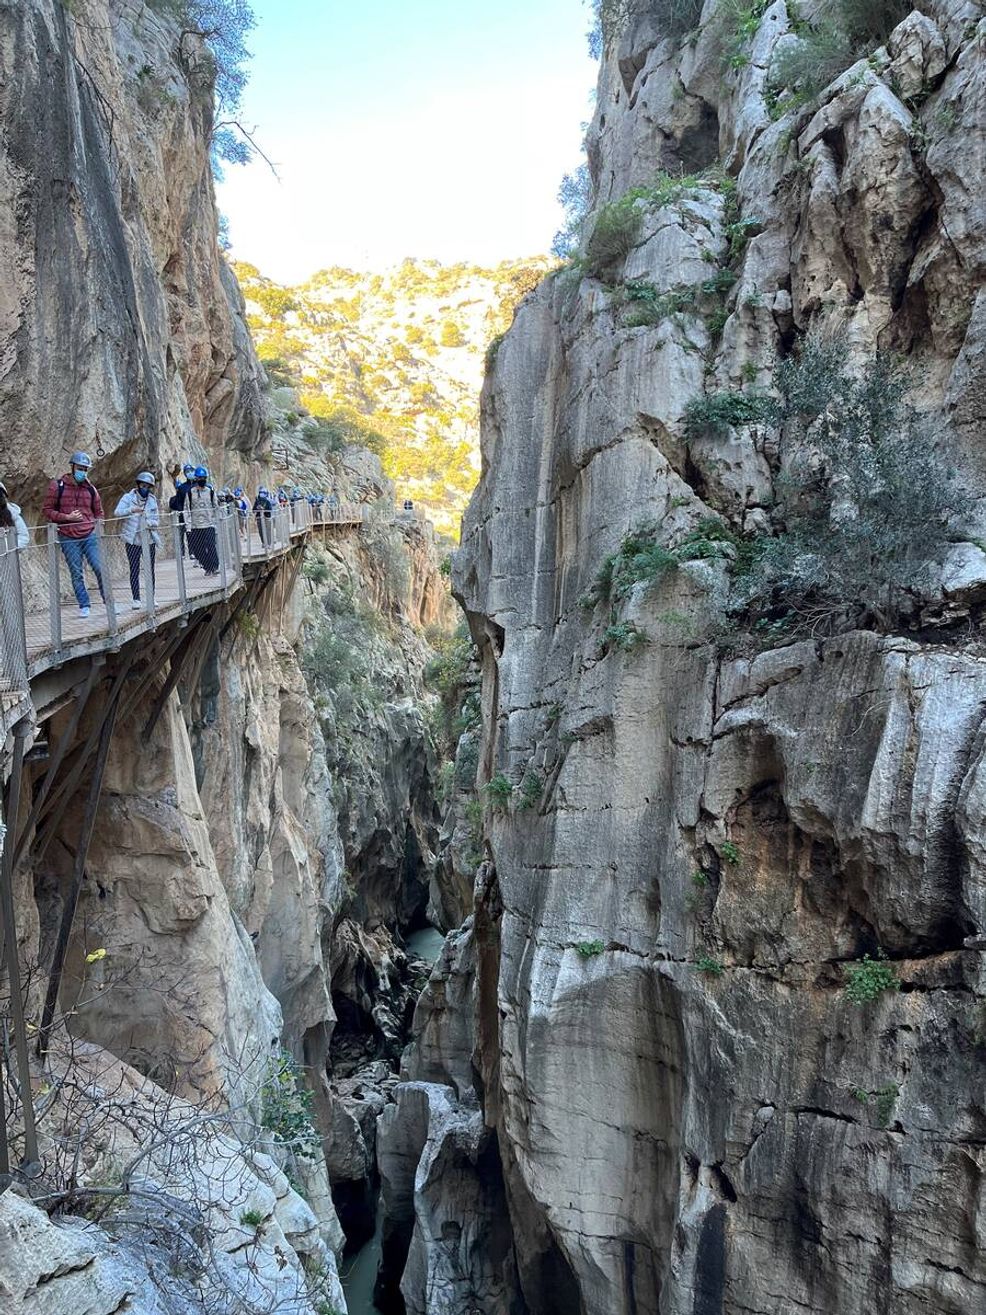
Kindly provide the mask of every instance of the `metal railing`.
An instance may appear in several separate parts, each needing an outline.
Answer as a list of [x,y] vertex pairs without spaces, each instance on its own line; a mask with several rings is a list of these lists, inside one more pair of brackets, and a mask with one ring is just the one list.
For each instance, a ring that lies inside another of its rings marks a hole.
[[20,569],[20,557],[16,545],[16,531],[12,528],[0,531],[0,695],[22,694],[29,686],[24,618],[24,600]]
[[242,511],[234,504],[222,503],[210,513],[161,511],[159,523],[150,524],[142,514],[100,520],[86,541],[66,539],[52,523],[29,527],[29,542],[18,550],[13,531],[0,532],[0,693],[27,691],[32,673],[59,663],[70,648],[109,637],[112,648],[163,620],[188,613],[219,592],[226,597],[242,582],[245,563],[270,559],[287,551],[295,540],[322,526],[362,524],[366,513],[362,504],[298,501],[275,505],[270,511]]

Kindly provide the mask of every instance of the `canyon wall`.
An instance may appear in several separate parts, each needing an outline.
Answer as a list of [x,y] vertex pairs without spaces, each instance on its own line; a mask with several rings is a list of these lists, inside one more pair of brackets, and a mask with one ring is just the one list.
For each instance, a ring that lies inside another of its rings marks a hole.
[[[63,766],[15,873],[16,926],[32,1041],[76,860],[90,769],[107,704],[122,692],[47,1055],[34,1061],[41,1161],[0,1193],[0,1306],[21,1312],[109,1312],[322,1315],[346,1310],[336,1264],[346,1239],[331,1194],[369,1193],[375,1168],[334,1079],[399,1054],[420,971],[404,950],[403,935],[425,921],[438,828],[422,669],[429,655],[424,628],[447,624],[449,600],[430,526],[393,513],[393,490],[371,453],[348,447],[332,463],[286,438],[293,476],[368,505],[363,527],[332,530],[261,571],[243,594],[106,656],[78,721],[73,696],[86,688],[86,663],[52,674],[17,819],[23,829],[55,748],[65,735]],[[97,482],[109,499],[144,465],[159,472],[187,453],[225,473],[263,480],[267,429],[278,420],[243,320],[241,295],[219,252],[210,160],[212,64],[199,38],[182,30],[175,5],[119,0],[30,0],[0,7],[0,395],[5,437],[2,477],[33,521],[46,483],[76,446],[91,451]],[[15,1162],[23,1148],[19,1099],[5,1062],[6,1106]],[[11,995],[0,982],[4,1018]]]
[[[605,50],[588,147],[596,197],[579,257],[524,302],[487,378],[483,400],[483,478],[465,519],[453,577],[483,662],[485,852],[469,921],[446,949],[421,1002],[382,1158],[389,1215],[409,1257],[402,1285],[409,1310],[765,1315],[972,1312],[984,1303],[984,967],[975,939],[986,921],[982,790],[986,672],[977,622],[986,596],[981,410],[984,351],[984,22],[979,5],[943,0],[910,15],[810,102],[786,112],[769,85],[777,51],[795,41],[795,8],[780,1],[739,11],[708,2],[695,32],[668,39],[668,4],[634,3]],[[876,350],[903,354],[943,475],[956,470],[968,500],[887,624],[802,625],[777,594],[756,630],[730,603],[735,554],[778,531],[786,432],[734,399],[774,395],[777,363],[798,358],[811,334],[846,344],[859,369]],[[508,1206],[514,1250],[506,1257],[494,1230],[464,1223],[481,1188]],[[631,234],[604,254],[599,232]],[[728,406],[725,424],[688,422]]]
[[140,467],[159,469],[188,454],[235,472],[263,449],[261,376],[243,319],[242,297],[218,250],[210,155],[213,110],[211,61],[199,38],[183,33],[174,6],[145,4],[142,0],[25,0],[0,10],[0,215],[0,392],[5,438],[4,478],[17,500],[33,509],[44,490],[44,477],[60,473],[76,447],[91,452],[102,486],[124,485]]

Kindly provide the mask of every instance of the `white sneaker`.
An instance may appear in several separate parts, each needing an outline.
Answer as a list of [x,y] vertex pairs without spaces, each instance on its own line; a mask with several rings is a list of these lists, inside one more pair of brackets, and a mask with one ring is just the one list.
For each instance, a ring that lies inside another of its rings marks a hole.
[[132,610],[137,611],[141,610],[142,604],[139,599],[135,599],[132,603]]
[[91,610],[87,605],[86,607],[80,607],[79,611],[82,618],[89,618]]

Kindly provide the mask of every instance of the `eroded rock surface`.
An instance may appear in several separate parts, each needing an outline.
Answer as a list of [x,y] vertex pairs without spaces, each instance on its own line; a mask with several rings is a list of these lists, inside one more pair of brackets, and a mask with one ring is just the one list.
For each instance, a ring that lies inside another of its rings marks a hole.
[[[664,41],[655,5],[641,3],[605,57],[588,149],[600,205],[651,179],[655,170],[725,165],[750,239],[729,257],[722,186],[710,178],[643,210],[633,249],[599,281],[575,270],[551,278],[523,305],[486,382],[483,481],[466,517],[453,580],[482,653],[484,722],[480,783],[502,773],[515,793],[485,816],[488,860],[477,880],[473,925],[441,959],[421,1005],[406,1074],[451,1086],[465,1111],[477,1096],[496,1138],[512,1224],[519,1290],[530,1311],[857,1315],[874,1310],[962,1315],[983,1303],[983,955],[964,946],[986,916],[978,797],[986,704],[986,664],[976,630],[964,624],[983,597],[974,546],[961,549],[921,603],[935,633],[857,631],[731,655],[722,635],[727,573],[722,560],[689,561],[604,606],[583,600],[629,530],[649,522],[670,545],[712,512],[746,533],[767,528],[779,470],[768,426],[742,425],[699,437],[682,422],[688,402],[708,391],[769,386],[775,364],[808,329],[836,327],[859,355],[884,347],[906,352],[944,456],[981,497],[982,457],[972,446],[981,366],[982,176],[982,28],[975,6],[928,4],[807,107],[773,121],[763,100],[774,47],[791,32],[787,5],[767,5],[737,66],[724,74],[712,12],[695,40]],[[731,270],[716,331],[703,292],[651,325],[629,323],[611,287],[646,280],[656,296],[697,283],[714,266]],[[880,947],[897,982],[862,1004],[846,996],[846,969]],[[434,1235],[435,1209],[418,1185],[405,1296],[420,1290],[416,1248]],[[408,1148],[422,1117],[401,1105],[390,1118]],[[607,626],[637,627],[647,641],[621,648]],[[532,807],[517,801],[525,779],[538,782]]]

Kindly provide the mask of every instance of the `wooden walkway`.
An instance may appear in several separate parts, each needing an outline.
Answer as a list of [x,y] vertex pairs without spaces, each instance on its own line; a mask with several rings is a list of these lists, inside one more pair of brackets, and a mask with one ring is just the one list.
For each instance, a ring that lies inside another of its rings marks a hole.
[[[295,548],[307,542],[316,530],[355,528],[363,523],[362,508],[342,508],[330,519],[315,521],[306,510],[300,524],[290,525],[286,517],[270,532],[274,547],[265,548],[252,514],[238,538],[233,525],[227,539],[225,574],[207,575],[198,562],[184,557],[184,602],[175,551],[179,536],[162,527],[164,541],[156,563],[154,605],[148,608],[143,578],[141,609],[134,609],[122,541],[110,534],[102,540],[101,557],[111,579],[115,619],[100,597],[88,565],[84,570],[91,603],[91,615],[83,617],[67,583],[67,570],[58,562],[60,638],[50,603],[50,590],[43,591],[35,579],[32,602],[23,607],[28,679],[76,659],[104,651],[114,651],[146,633],[220,603],[239,592],[265,563],[283,559]],[[41,552],[41,544],[25,552]]]

